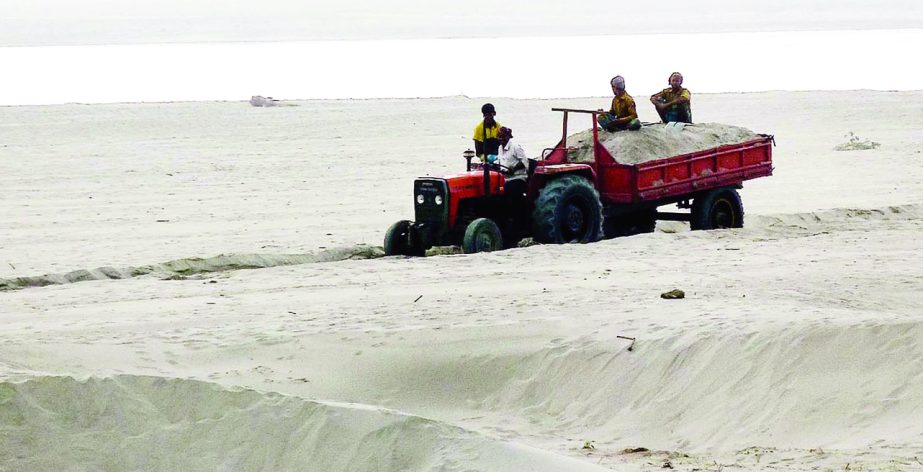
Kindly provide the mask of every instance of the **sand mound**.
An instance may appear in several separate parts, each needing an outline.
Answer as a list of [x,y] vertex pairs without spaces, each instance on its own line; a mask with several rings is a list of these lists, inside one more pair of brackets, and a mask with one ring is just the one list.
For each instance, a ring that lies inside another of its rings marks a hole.
[[[860,231],[874,231],[880,229],[893,229],[903,227],[914,228],[919,220],[923,220],[923,205],[915,204],[908,204],[878,208],[841,208],[799,213],[757,214],[747,215],[745,228],[741,230],[755,235],[777,238],[782,237],[799,237],[837,232]],[[657,231],[668,233],[689,232],[689,226],[686,222],[658,221]]]
[[[613,156],[616,161],[623,164],[635,164],[704,150],[720,146],[748,141],[759,137],[756,133],[745,128],[717,123],[698,123],[684,126],[681,130],[660,124],[646,125],[637,131],[599,132],[599,140]],[[593,162],[593,135],[592,128],[569,136],[567,142],[569,147],[576,147],[574,151],[568,154],[568,159],[572,162],[588,163]]]
[[356,259],[371,259],[384,256],[383,248],[361,244],[355,246],[330,249],[310,254],[242,254],[220,255],[208,258],[185,258],[147,266],[119,268],[103,267],[89,270],[83,269],[61,274],[51,274],[0,279],[0,291],[42,286],[55,285],[94,280],[121,279],[147,275],[151,275],[169,279],[181,279],[190,276],[235,270],[263,268],[312,263],[331,262]]
[[845,208],[803,213],[764,215],[755,215],[749,216],[746,226],[749,231],[795,235],[803,233],[827,233],[837,231],[868,231],[884,227],[889,228],[904,225],[912,225],[916,221],[923,219],[923,205],[913,204],[868,209],[856,208]]
[[658,448],[685,443],[696,449],[734,450],[757,444],[791,447],[822,445],[840,448],[861,448],[882,440],[900,443],[923,435],[923,426],[914,413],[923,407],[923,398],[916,394],[923,386],[923,377],[912,363],[895,363],[892,359],[917,359],[923,356],[923,324],[912,322],[862,322],[854,323],[817,323],[720,333],[639,337],[629,352],[627,341],[598,342],[576,340],[536,351],[504,356],[484,356],[457,362],[454,378],[510,374],[496,391],[478,391],[477,385],[453,385],[487,410],[501,411],[526,423],[564,430],[575,428],[591,439],[600,437]]
[[126,375],[113,378],[78,381],[68,377],[40,377],[22,383],[0,382],[0,469],[43,471],[73,470],[75,465],[82,470],[236,470],[397,471],[416,470],[520,470],[547,471],[560,470],[593,471],[606,469],[520,445],[500,442],[457,427],[391,410],[352,404],[321,403],[283,395],[245,390],[234,391],[200,381]]

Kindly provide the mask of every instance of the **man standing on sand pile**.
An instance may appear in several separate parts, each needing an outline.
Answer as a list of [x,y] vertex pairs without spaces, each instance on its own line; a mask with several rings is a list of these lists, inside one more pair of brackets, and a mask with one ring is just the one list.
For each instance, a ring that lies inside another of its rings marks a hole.
[[637,115],[635,102],[631,96],[626,92],[624,78],[620,76],[615,76],[610,82],[614,96],[609,112],[600,114],[597,119],[598,122],[602,128],[608,131],[631,130],[637,130],[641,128],[641,123]]
[[679,122],[692,123],[691,112],[691,95],[689,91],[682,87],[683,77],[679,72],[673,72],[668,79],[669,87],[654,95],[649,98],[656,108],[661,119],[664,123],[673,122]]
[[484,163],[487,155],[497,155],[501,143],[499,137],[500,124],[494,118],[496,114],[494,106],[489,103],[485,103],[481,109],[483,117],[483,121],[477,125],[474,131],[473,136],[476,154]]

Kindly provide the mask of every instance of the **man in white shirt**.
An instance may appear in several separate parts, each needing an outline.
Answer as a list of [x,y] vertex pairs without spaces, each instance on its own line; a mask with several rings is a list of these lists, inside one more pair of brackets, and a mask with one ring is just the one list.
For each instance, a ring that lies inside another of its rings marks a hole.
[[528,204],[526,194],[528,190],[527,181],[529,164],[529,160],[523,148],[518,144],[512,141],[513,136],[511,128],[501,127],[498,134],[500,145],[497,163],[501,165],[501,169],[506,179],[504,186],[504,193],[507,204],[512,214],[521,216],[527,214]]
[[508,182],[511,180],[526,180],[529,162],[525,152],[521,146],[513,141],[512,129],[505,127],[501,127],[499,131],[499,136],[501,145],[498,151],[498,163],[503,167],[501,168]]

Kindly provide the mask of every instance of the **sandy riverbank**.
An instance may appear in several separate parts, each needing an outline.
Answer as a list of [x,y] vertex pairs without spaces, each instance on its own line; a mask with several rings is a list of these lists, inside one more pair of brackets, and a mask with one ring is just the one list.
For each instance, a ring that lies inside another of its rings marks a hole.
[[[923,470],[923,368],[923,267],[918,263],[923,225],[923,92],[774,92],[696,96],[696,119],[735,124],[776,136],[775,175],[745,185],[746,228],[731,231],[691,232],[677,224],[661,224],[655,233],[584,245],[536,246],[488,254],[436,256],[418,259],[380,258],[374,251],[389,223],[412,215],[411,187],[414,176],[459,170],[482,100],[464,99],[297,102],[297,107],[255,108],[243,102],[0,107],[0,280],[115,268],[153,268],[148,272],[0,292],[0,470],[123,469],[178,470],[660,470],[666,461],[678,469],[826,470]],[[556,143],[562,129],[552,106],[596,109],[609,101],[600,99],[496,100],[499,121],[512,129],[531,156]],[[872,151],[834,151],[850,132],[882,144]],[[658,294],[676,287],[687,292],[685,300],[662,300]],[[653,120],[653,110],[641,109],[642,120]]]

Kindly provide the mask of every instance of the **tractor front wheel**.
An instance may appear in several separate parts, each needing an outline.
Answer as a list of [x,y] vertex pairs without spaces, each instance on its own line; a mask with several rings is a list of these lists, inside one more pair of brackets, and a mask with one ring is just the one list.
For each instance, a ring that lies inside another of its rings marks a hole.
[[541,243],[582,243],[595,242],[602,237],[602,207],[598,193],[591,183],[585,178],[574,175],[559,178],[548,183],[540,192],[535,204],[533,215],[534,239]]
[[425,250],[414,235],[413,230],[413,222],[406,220],[402,220],[395,223],[389,227],[385,235],[384,242],[384,251],[386,256],[398,255],[413,256],[424,256]]
[[722,188],[713,190],[694,200],[692,204],[690,225],[692,230],[706,230],[732,228],[743,228],[744,211],[740,195],[734,188]]
[[473,221],[467,226],[464,234],[462,248],[464,253],[469,254],[471,253],[495,251],[504,248],[504,243],[501,231],[495,222],[488,218],[478,218]]

